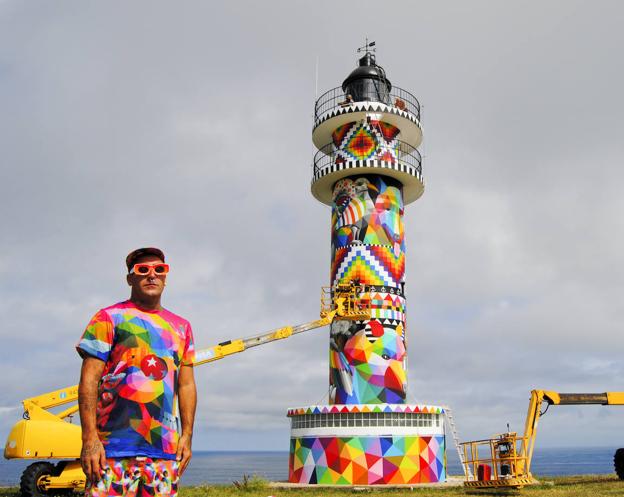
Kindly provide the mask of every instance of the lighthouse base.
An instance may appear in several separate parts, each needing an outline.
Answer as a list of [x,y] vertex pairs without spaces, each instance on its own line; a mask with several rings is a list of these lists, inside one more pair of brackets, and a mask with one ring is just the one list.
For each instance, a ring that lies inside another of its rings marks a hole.
[[370,485],[432,483],[446,482],[446,450],[443,415],[443,408],[435,406],[407,404],[326,405],[289,409],[288,415],[291,419],[291,432],[289,462],[289,482],[303,484]]

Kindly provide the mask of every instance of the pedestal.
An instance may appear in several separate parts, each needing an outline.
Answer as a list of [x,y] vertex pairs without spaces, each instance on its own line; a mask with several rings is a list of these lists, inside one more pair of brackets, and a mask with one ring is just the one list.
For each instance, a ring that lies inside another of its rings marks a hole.
[[410,404],[364,404],[360,405],[322,405],[288,409],[288,415],[291,419],[291,431],[289,465],[289,479],[290,483],[311,484],[367,485],[433,483],[446,481],[446,451],[443,408],[435,406]]

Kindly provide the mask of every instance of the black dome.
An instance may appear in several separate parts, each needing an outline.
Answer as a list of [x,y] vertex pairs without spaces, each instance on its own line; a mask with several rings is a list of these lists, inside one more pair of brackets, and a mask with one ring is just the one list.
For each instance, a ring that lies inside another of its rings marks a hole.
[[386,88],[388,93],[391,90],[392,86],[390,82],[386,77],[384,69],[375,63],[375,56],[369,52],[364,55],[359,61],[359,67],[353,70],[350,74],[344,81],[342,85],[343,91],[347,92],[347,88],[355,82],[359,80],[375,80],[381,82]]

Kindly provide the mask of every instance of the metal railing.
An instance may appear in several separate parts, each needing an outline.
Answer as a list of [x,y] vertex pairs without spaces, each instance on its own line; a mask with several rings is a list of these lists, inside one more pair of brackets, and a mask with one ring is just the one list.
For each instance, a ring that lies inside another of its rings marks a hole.
[[370,297],[364,291],[362,287],[350,284],[340,284],[333,287],[321,287],[321,317],[327,316],[329,312],[338,309],[338,316],[344,318],[361,320],[370,319],[371,315],[371,304]]
[[315,105],[315,118],[314,127],[319,124],[322,116],[331,110],[337,107],[347,107],[353,103],[360,101],[381,102],[389,106],[397,107],[398,109],[407,111],[412,114],[420,121],[420,104],[416,97],[407,91],[397,87],[393,87],[388,94],[381,94],[375,91],[367,91],[362,95],[358,96],[358,100],[349,99],[341,87],[337,87],[330,90],[319,97]]
[[[419,177],[422,177],[422,158],[420,152],[414,147],[405,142],[397,141],[395,147],[378,146],[373,156],[368,158],[388,162],[395,164],[402,164],[408,166],[412,174]],[[316,177],[319,172],[337,163],[358,159],[353,158],[345,159],[339,152],[345,153],[345,149],[336,149],[333,143],[329,143],[318,150],[314,157],[313,170],[313,177]]]
[[[463,464],[466,474],[470,471],[473,477],[470,481],[488,482],[481,485],[496,486],[516,486],[526,484],[518,481],[532,478],[529,469],[529,462],[527,452],[528,437],[519,436],[513,432],[497,435],[493,438],[461,443],[464,454]],[[479,486],[476,482],[474,486]]]

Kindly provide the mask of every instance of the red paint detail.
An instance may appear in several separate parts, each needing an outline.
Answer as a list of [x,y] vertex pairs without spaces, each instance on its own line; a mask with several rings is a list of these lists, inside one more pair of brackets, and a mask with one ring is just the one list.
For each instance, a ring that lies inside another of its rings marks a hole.
[[152,354],[151,354],[144,357],[141,362],[141,370],[145,376],[157,381],[162,380],[166,376],[167,372],[167,366],[166,362],[162,359]]

